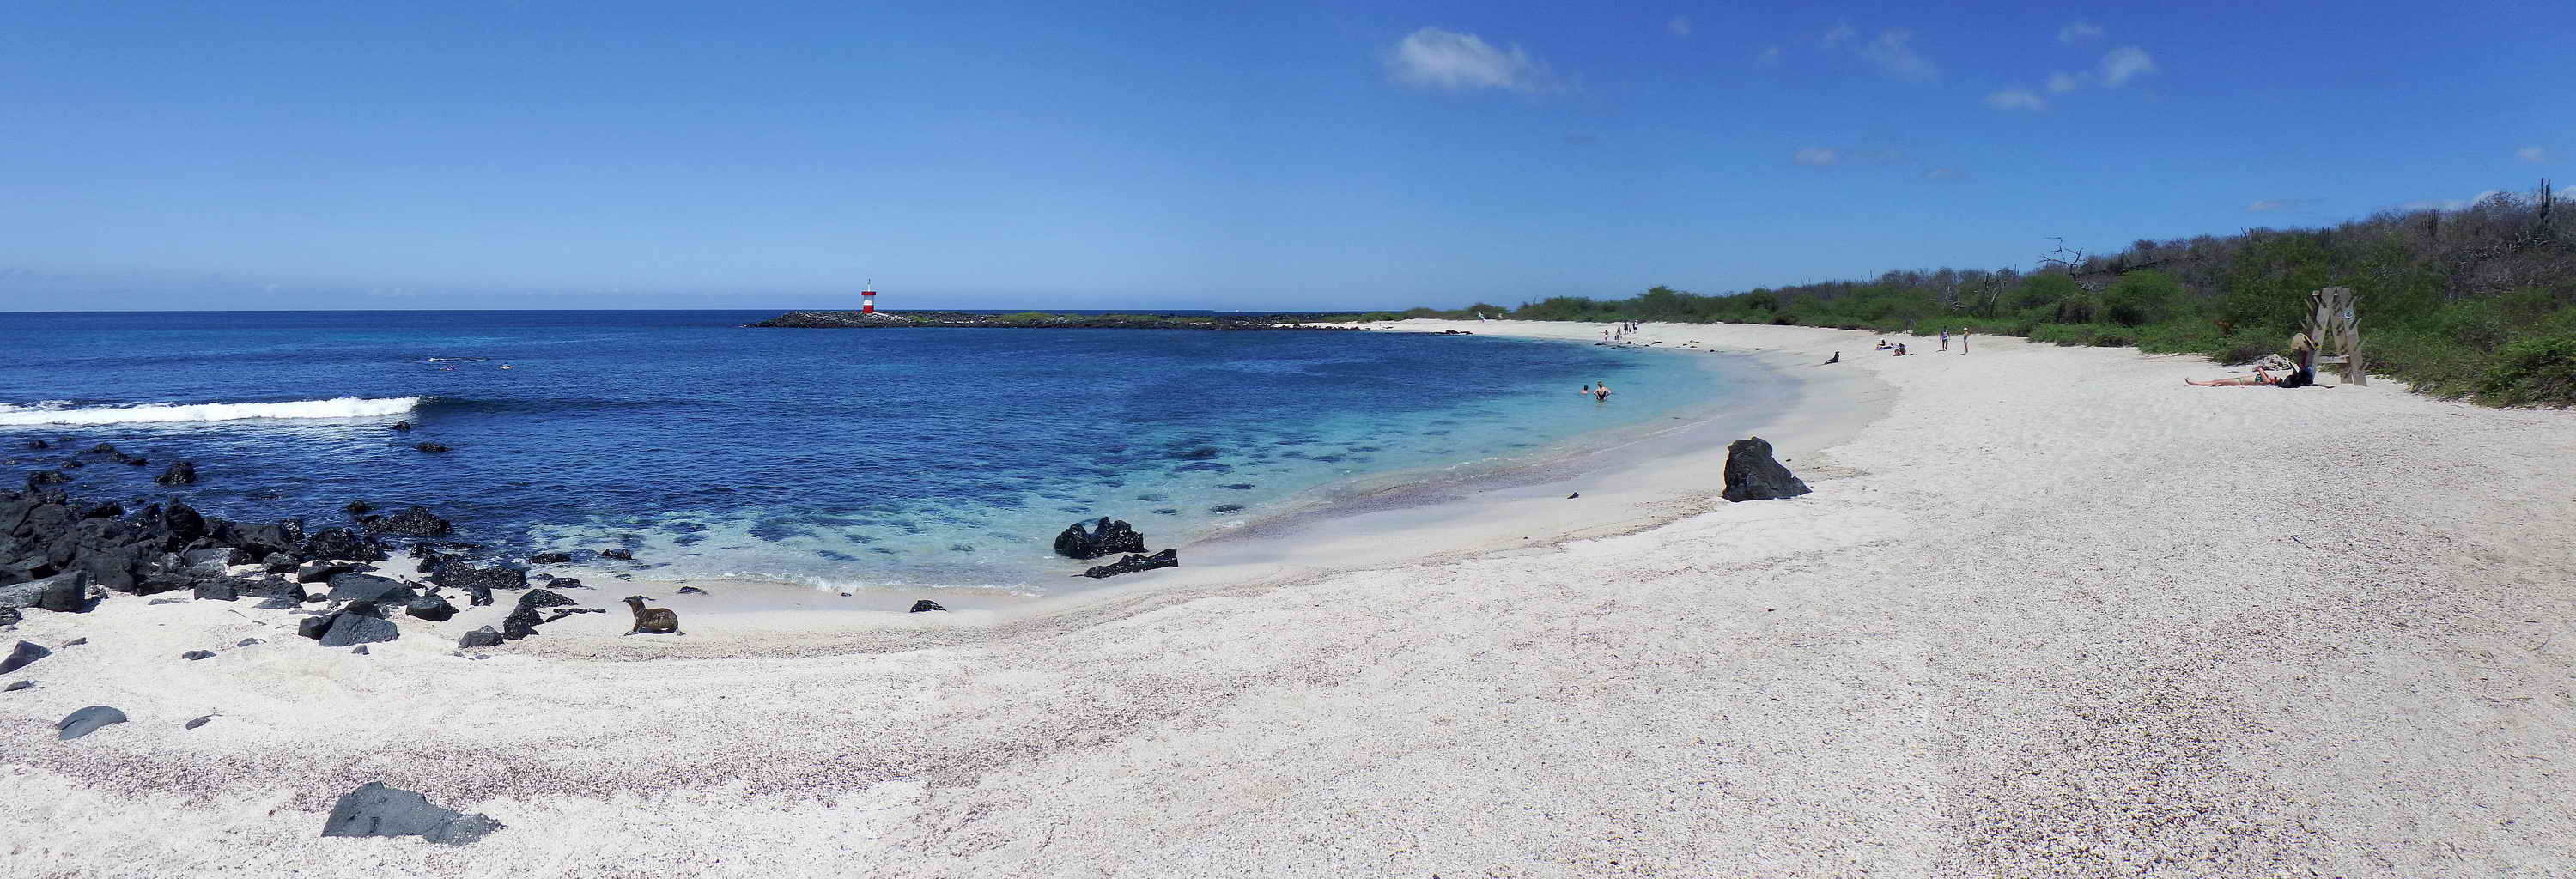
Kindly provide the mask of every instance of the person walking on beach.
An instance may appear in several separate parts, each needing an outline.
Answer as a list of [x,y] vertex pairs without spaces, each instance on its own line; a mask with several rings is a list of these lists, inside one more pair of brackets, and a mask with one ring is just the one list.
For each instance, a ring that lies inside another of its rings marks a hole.
[[1960,334],[1960,350],[1963,355],[1968,353],[1970,332],[1968,328],[1963,327]]
[[1946,351],[1949,347],[1949,334],[1945,327],[1941,331],[1939,336],[1940,342],[1940,350]]

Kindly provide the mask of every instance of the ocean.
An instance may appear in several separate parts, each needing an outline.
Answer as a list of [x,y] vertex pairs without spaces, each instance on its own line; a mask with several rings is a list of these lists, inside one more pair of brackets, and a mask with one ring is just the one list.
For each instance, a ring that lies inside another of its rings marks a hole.
[[[87,459],[64,490],[100,501],[176,495],[209,514],[253,521],[302,516],[313,527],[348,523],[343,505],[361,499],[387,511],[418,502],[447,519],[488,558],[520,559],[537,550],[569,550],[589,570],[673,578],[771,579],[830,589],[987,587],[1041,594],[1090,582],[1065,578],[1085,565],[1051,554],[1052,538],[1070,522],[1110,515],[1133,523],[1157,549],[1367,482],[1438,479],[1550,454],[1595,435],[1725,405],[1735,357],[1485,337],[1361,332],[1038,329],[801,330],[741,328],[770,311],[350,311],[346,312],[0,313],[0,331],[21,342],[0,364],[0,459],[11,482],[72,457]],[[151,483],[167,461],[192,460],[202,482],[174,489]],[[102,441],[151,461],[136,468],[77,452]],[[1617,392],[1607,405],[1576,396],[1578,385],[1606,380]],[[633,550],[634,562],[603,561],[591,553],[614,546]],[[442,455],[414,450],[424,440],[452,448]],[[34,438],[73,444],[30,451]]]

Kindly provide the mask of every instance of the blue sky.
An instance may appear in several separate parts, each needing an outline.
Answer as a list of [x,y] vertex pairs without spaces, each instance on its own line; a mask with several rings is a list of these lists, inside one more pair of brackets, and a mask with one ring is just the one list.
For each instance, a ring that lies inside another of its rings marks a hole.
[[2137,240],[2331,222],[2390,207],[2465,201],[2486,190],[2576,183],[2576,3],[1995,4],[1948,10],[1913,4],[1323,4],[1251,8],[1199,3],[1036,4],[264,3],[177,5],[15,2],[0,16],[0,308],[788,307],[839,304],[871,277],[890,307],[1378,307],[1630,293],[1656,283],[1714,292],[1918,267],[2030,265],[2052,236],[2101,250]]

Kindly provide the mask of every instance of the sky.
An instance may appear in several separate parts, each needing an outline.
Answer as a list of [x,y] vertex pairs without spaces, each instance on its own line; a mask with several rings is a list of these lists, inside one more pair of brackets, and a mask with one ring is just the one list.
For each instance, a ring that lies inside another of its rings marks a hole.
[[893,3],[16,3],[0,8],[0,310],[396,308],[770,308],[847,306],[872,281],[885,307],[1325,309],[1516,303],[1552,295],[1627,296],[1654,284],[1710,293],[1930,267],[2027,267],[2054,244],[2114,251],[2134,241],[2339,222],[2391,207],[2455,205],[2551,177],[2576,193],[2576,3],[1852,3]]

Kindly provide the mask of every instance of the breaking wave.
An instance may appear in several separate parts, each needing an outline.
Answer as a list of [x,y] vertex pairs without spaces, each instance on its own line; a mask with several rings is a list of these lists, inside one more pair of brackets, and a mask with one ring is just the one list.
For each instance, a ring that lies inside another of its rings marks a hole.
[[58,404],[23,406],[0,404],[0,425],[93,425],[162,422],[207,422],[252,419],[320,420],[381,417],[409,412],[424,400],[420,397],[376,398],[343,397],[334,399],[259,403],[148,404],[127,406],[63,408]]

